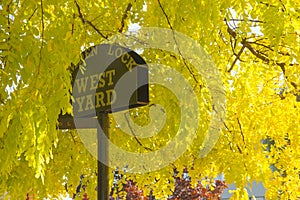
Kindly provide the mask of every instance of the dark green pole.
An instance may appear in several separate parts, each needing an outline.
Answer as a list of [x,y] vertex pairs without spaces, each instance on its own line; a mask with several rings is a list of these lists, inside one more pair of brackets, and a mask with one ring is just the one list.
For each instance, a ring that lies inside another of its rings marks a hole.
[[[98,121],[100,125],[100,129],[99,127],[97,131],[98,139],[98,196],[97,200],[108,200],[109,198],[109,170],[107,166],[100,161],[106,161],[107,164],[108,162],[108,149],[109,129],[109,118],[108,113],[101,113],[98,117]],[[106,138],[102,135],[103,131],[107,138]]]

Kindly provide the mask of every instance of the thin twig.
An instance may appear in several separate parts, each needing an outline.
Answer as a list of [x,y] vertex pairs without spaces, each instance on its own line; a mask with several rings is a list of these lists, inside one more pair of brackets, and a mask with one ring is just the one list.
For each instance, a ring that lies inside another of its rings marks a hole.
[[245,140],[244,135],[242,130],[242,126],[239,120],[239,118],[237,118],[237,121],[239,126],[240,132],[242,136],[243,143],[245,144]]
[[39,62],[37,72],[37,74],[36,79],[39,76],[40,72],[41,65],[42,61],[42,51],[44,47],[44,28],[45,30],[44,21],[44,15],[43,0],[41,0],[41,23],[42,27],[41,34],[41,45],[39,55]]
[[27,22],[29,22],[36,12],[38,8],[39,7],[36,7],[33,12],[29,17],[27,20]]
[[10,7],[13,2],[13,0],[11,0],[9,4],[8,5],[6,10],[8,14],[7,17],[7,21],[9,29],[10,29],[10,23],[11,25],[10,19],[11,21],[10,16]]
[[227,130],[228,131],[231,133],[232,132],[229,128],[227,124],[223,121],[223,124]]
[[240,147],[238,146],[240,145],[236,145],[240,154],[242,154],[242,151]]
[[122,33],[125,26],[125,20],[126,20],[128,16],[128,12],[131,10],[132,6],[131,2],[130,4],[129,2],[122,18],[121,25],[121,27],[119,29],[119,33]]
[[260,3],[267,6],[268,7],[274,7],[275,8],[277,6],[271,5],[271,4],[260,1],[259,3]]
[[100,36],[107,40],[108,38],[108,37],[101,33],[101,31],[90,21],[84,18],[79,5],[76,0],[74,1],[78,11],[79,17],[81,20],[83,24],[87,24],[93,28]]
[[[274,49],[269,46],[268,46],[264,44],[259,43],[256,41],[252,42],[248,42],[248,43],[253,44],[260,46],[261,46],[272,51],[274,51]],[[278,51],[278,54],[280,54],[284,56],[292,56],[288,53],[286,53],[279,51]]]
[[242,47],[236,56],[236,57],[230,68],[229,68],[227,72],[229,72],[230,73],[234,66],[238,59],[239,61],[240,59],[240,57],[243,52],[245,48],[244,44]]
[[[274,61],[270,59],[261,52],[256,50],[256,49],[252,47],[251,43],[250,43],[244,38],[241,42],[241,44],[247,48],[251,53],[264,62],[268,64],[272,62],[274,63],[281,68],[282,71],[285,75],[285,63],[282,63]],[[227,31],[233,38],[236,38],[237,33],[233,30],[227,25],[228,26]],[[294,65],[292,64],[291,64],[289,65]]]
[[[72,22],[72,28],[71,33],[73,36],[74,30],[74,25],[75,27],[74,21]],[[74,19],[75,21],[75,12],[73,15],[73,21]]]
[[137,137],[133,130],[133,129],[130,124],[128,117],[126,114],[126,112],[124,115],[127,123],[132,135],[133,135],[134,138],[140,146],[142,146],[144,149],[148,150],[153,151],[151,148],[145,147]]
[[161,0],[158,0],[158,2],[159,6],[163,13],[171,30],[173,34],[173,39],[176,45],[179,55],[182,57],[184,64],[188,70],[189,72],[190,73],[197,84],[199,83],[198,78],[197,80],[196,76],[191,69],[187,64],[184,57],[183,56],[180,49],[179,50],[179,46],[175,36],[175,32],[172,26],[168,16],[163,7],[160,1]]
[[248,19],[244,20],[246,19],[229,19],[229,21],[247,21],[255,23],[266,23],[260,20]]

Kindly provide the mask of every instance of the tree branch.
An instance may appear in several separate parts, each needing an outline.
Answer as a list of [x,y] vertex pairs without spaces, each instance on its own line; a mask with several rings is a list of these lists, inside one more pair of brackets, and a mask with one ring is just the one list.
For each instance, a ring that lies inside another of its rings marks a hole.
[[244,135],[242,130],[242,126],[239,120],[239,118],[237,118],[237,121],[239,126],[240,132],[242,136],[242,139],[245,146],[245,140]]
[[[267,45],[259,43],[260,42],[254,41],[256,42],[249,42],[247,43],[253,44],[264,47],[264,48],[269,49],[269,50],[274,52],[274,49]],[[284,56],[290,56],[290,54],[288,53],[286,53],[279,51],[278,50],[278,54],[280,54]]]
[[[285,63],[281,63],[277,62],[270,59],[257,50],[250,45],[252,44],[245,39],[247,38],[244,38],[241,42],[242,45],[246,48],[255,56],[261,60],[265,63],[269,64],[272,61],[278,66],[279,66],[284,74],[285,74]],[[235,31],[230,28],[228,24],[227,25],[227,32],[234,38],[236,38],[237,35]]]
[[75,4],[76,5],[79,16],[79,17],[81,20],[83,24],[87,24],[93,28],[100,36],[107,40],[108,40],[108,37],[101,33],[101,31],[90,21],[84,18],[79,5],[76,0],[74,0]]
[[229,19],[229,21],[247,21],[255,23],[266,23],[260,20],[248,19],[247,19]]
[[140,146],[142,146],[144,149],[148,150],[153,151],[151,148],[145,147],[137,137],[133,130],[133,129],[130,124],[128,117],[126,114],[126,112],[124,115],[127,123],[132,135],[133,135],[134,138]]
[[73,15],[73,19],[74,21],[72,23],[72,28],[71,33],[73,36],[75,24],[74,20],[75,22],[75,12]]
[[[9,42],[11,38],[11,26],[10,11],[10,7],[13,2],[13,0],[11,0],[8,4],[6,9],[7,15],[7,32],[5,29],[5,33],[6,32],[8,36],[6,40],[5,38],[4,41],[8,44],[7,47],[8,45],[7,51],[10,51],[12,49],[12,45]],[[8,55],[5,55],[1,60],[3,68],[3,70],[6,66],[8,59]]]
[[0,105],[3,104],[4,105],[5,104],[4,100],[1,95],[0,93]]
[[42,27],[41,36],[40,40],[41,38],[41,45],[39,55],[39,62],[37,72],[37,74],[36,79],[40,73],[41,64],[42,60],[42,51],[44,47],[44,28],[45,30],[44,23],[44,15],[43,0],[40,1],[41,5],[41,25]]
[[229,72],[230,73],[234,66],[238,59],[239,61],[240,59],[240,57],[243,52],[245,48],[244,44],[242,47],[236,56],[236,57],[230,68],[229,68],[227,72]]
[[[263,53],[257,50],[251,45],[254,42],[250,42],[245,39],[244,37],[240,43],[244,47],[248,49],[253,55],[267,64],[271,63],[275,63],[276,65],[280,67],[281,70],[284,75],[286,74],[286,63],[278,62],[276,60],[272,60],[269,58]],[[226,21],[227,20],[225,20],[227,27],[227,31],[231,37],[232,36],[235,40],[237,36],[237,33],[231,28],[230,27]],[[285,76],[286,79],[296,90],[298,85],[291,81],[289,81],[287,76]],[[271,47],[265,46],[266,49],[268,47],[269,50],[274,51]],[[290,66],[299,65],[290,63],[289,66]],[[278,54],[287,55],[287,56],[290,54],[281,53]],[[232,65],[231,68],[227,71],[230,72],[233,67]],[[234,63],[235,65],[235,62]]]
[[39,7],[36,7],[33,12],[29,17],[27,20],[28,23],[34,15],[38,8]]
[[175,32],[172,26],[168,16],[163,7],[160,1],[161,0],[158,0],[158,2],[159,6],[163,13],[171,30],[173,34],[173,39],[176,45],[179,55],[182,57],[184,64],[188,70],[189,72],[192,76],[196,83],[197,84],[199,84],[199,82],[192,70],[187,64],[184,57],[183,56],[180,49],[177,41],[175,36]]
[[267,6],[268,7],[277,7],[273,5],[271,5],[271,4],[260,1],[259,3],[260,3]]
[[128,12],[131,10],[132,6],[131,2],[130,4],[129,2],[122,18],[121,25],[121,27],[119,29],[119,33],[122,33],[125,26],[125,20],[126,20],[128,16]]
[[8,5],[6,10],[8,14],[7,17],[8,28],[10,29],[10,23],[11,25],[10,19],[11,21],[10,16],[10,7],[13,2],[13,0],[11,0]]

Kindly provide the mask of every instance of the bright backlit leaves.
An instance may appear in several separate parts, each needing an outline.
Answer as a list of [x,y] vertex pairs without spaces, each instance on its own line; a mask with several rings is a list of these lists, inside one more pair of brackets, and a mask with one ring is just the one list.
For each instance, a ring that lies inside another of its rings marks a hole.
[[[181,72],[195,89],[199,101],[201,121],[197,137],[188,151],[174,163],[179,169],[185,166],[195,169],[189,171],[194,180],[204,176],[214,176],[223,172],[227,183],[235,182],[239,189],[233,194],[234,198],[239,199],[247,197],[243,187],[254,180],[261,181],[267,189],[267,198],[272,199],[295,199],[300,197],[298,185],[299,179],[300,103],[295,100],[300,88],[299,64],[300,56],[299,40],[300,36],[299,5],[298,1],[213,1],[93,1],[59,1],[55,0],[39,1],[12,1],[1,3],[0,32],[0,176],[0,193],[8,192],[12,199],[23,199],[29,191],[40,197],[65,193],[66,176],[69,194],[75,193],[75,186],[79,183],[80,175],[85,174],[89,184],[87,188],[90,197],[95,196],[96,178],[96,163],[83,146],[76,133],[57,130],[57,118],[61,110],[70,112],[71,84],[70,63],[77,63],[80,58],[80,52],[92,45],[103,42],[110,36],[119,32],[126,33],[130,22],[145,26],[172,28],[198,41],[211,56],[222,75],[227,94],[227,117],[224,123],[223,132],[217,144],[209,155],[201,160],[197,156],[208,126],[211,109],[208,92],[200,77],[195,81],[181,58],[162,51],[143,52],[142,56],[149,62],[154,61],[169,65]],[[167,92],[164,88],[154,87],[150,89],[152,102],[164,104],[168,113],[167,123],[162,131],[152,137],[140,140],[144,148],[134,138],[118,130],[112,119],[113,132],[112,141],[127,150],[144,152],[162,147],[174,136],[178,127],[178,103],[164,97]],[[169,191],[167,184],[171,176],[172,165],[159,171],[141,175],[132,176],[146,192],[151,187],[157,197],[165,197]],[[130,117],[139,125],[149,124],[148,107],[130,111]],[[268,138],[273,142],[268,151],[262,141]],[[269,167],[273,164],[277,170],[272,173]],[[173,87],[181,87],[175,83]],[[155,177],[160,181],[154,182]]]

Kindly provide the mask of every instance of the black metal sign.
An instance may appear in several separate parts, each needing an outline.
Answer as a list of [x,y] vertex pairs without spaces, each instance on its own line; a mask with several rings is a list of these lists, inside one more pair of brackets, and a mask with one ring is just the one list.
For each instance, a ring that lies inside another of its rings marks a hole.
[[73,81],[73,108],[74,116],[79,117],[85,117],[94,116],[104,112],[113,112],[127,109],[145,105],[149,102],[148,87],[148,69],[146,63],[138,54],[131,50],[117,45],[107,44],[102,44],[91,48],[90,48],[86,57],[75,72],[76,76]]

